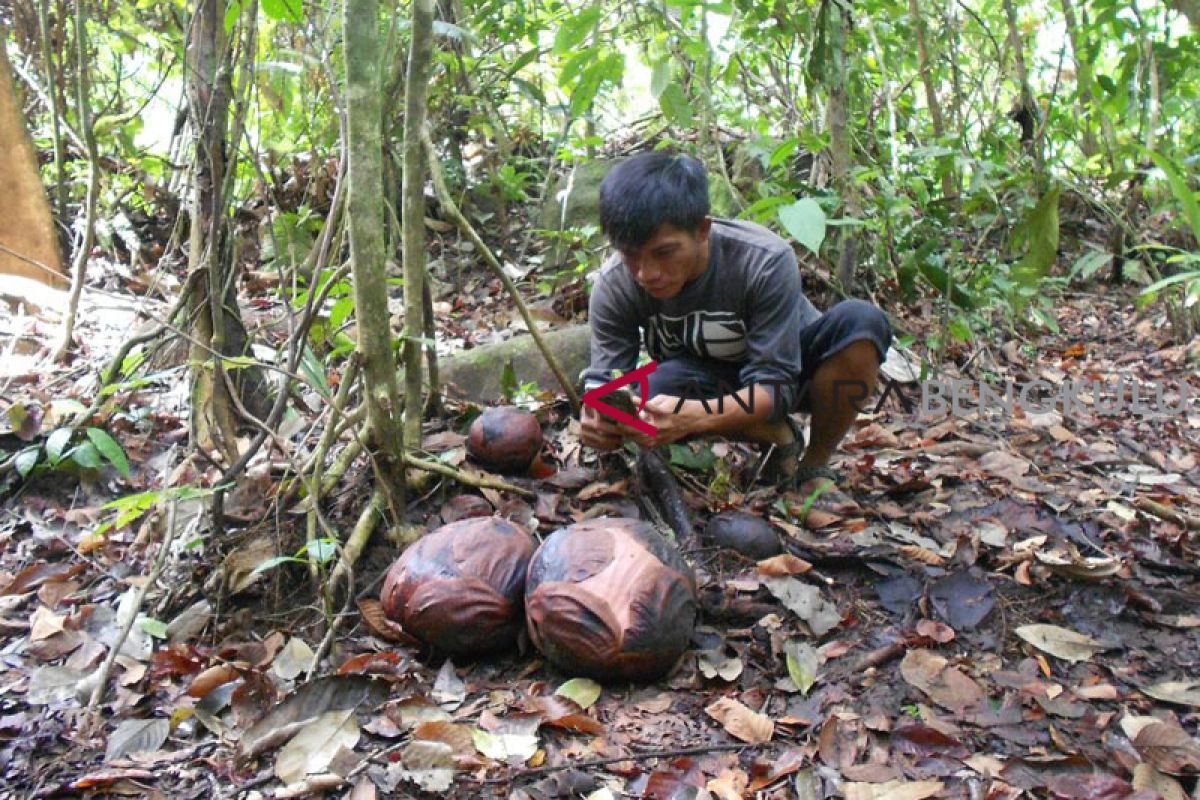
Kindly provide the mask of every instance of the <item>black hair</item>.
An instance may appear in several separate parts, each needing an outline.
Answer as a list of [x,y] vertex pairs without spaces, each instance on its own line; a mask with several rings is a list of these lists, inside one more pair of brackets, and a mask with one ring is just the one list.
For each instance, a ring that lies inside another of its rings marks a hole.
[[701,163],[690,156],[663,151],[652,151],[639,154],[619,163],[610,170],[601,184],[599,206],[601,228],[617,250],[636,249],[649,241],[663,224],[668,223],[687,231],[697,230],[710,211],[707,174]]

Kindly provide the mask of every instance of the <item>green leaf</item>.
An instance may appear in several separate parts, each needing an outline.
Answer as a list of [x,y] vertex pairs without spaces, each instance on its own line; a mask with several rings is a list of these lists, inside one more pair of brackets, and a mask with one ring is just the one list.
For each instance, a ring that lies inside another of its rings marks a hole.
[[1027,250],[1024,256],[1013,272],[1013,278],[1020,284],[1026,286],[1036,286],[1056,261],[1059,236],[1058,202],[1061,190],[1061,186],[1055,185],[1042,197],[1026,219],[1023,226],[1023,236],[1027,244]]
[[580,45],[596,26],[604,10],[604,6],[596,3],[579,14],[563,22],[556,34],[553,46],[553,52],[557,55],[564,55],[570,52]]
[[224,20],[224,25],[225,33],[228,34],[233,30],[242,12],[242,4],[241,0],[233,0],[226,9]]
[[1182,208],[1185,218],[1188,222],[1196,239],[1200,242],[1200,205],[1178,166],[1163,154],[1141,148],[1167,176],[1170,189]]
[[303,22],[300,0],[261,0],[261,7],[265,15],[272,19],[293,22]]
[[72,436],[73,430],[68,427],[63,427],[55,430],[48,436],[45,446],[48,459],[51,465],[56,465],[61,461]]
[[[670,453],[670,463],[688,470],[699,471],[709,471],[717,461],[716,457],[709,448],[701,445],[699,451],[693,450],[689,445],[677,444],[669,445]],[[713,401],[709,401],[710,407],[716,408]]]
[[297,558],[293,556],[275,556],[258,564],[252,572],[250,576],[255,576],[263,573],[283,563],[304,563],[302,559]]
[[329,538],[320,538],[308,543],[307,543],[298,551],[297,556],[302,556],[308,552],[318,564],[327,564],[337,555],[337,543],[333,540]]
[[658,99],[660,107],[668,121],[680,127],[688,128],[692,126],[694,121],[694,113],[681,86],[677,83],[672,82],[664,90]]
[[574,701],[585,710],[595,703],[602,691],[601,686],[593,680],[585,678],[574,678],[564,683],[555,691],[556,695],[565,697]]
[[519,382],[517,377],[511,360],[506,360],[500,379],[502,392],[505,401],[512,402],[519,388]]
[[166,623],[153,618],[145,618],[140,621],[140,625],[142,630],[153,638],[164,639],[168,638],[167,627]]
[[1148,286],[1140,294],[1145,295],[1153,294],[1168,286],[1176,284],[1194,281],[1200,282],[1200,270],[1180,273],[1162,279]]
[[129,479],[130,475],[130,466],[126,455],[122,447],[112,436],[102,429],[90,427],[86,429],[86,436],[96,448],[120,473],[124,478]]
[[652,71],[650,85],[650,91],[653,98],[658,101],[670,82],[672,71],[670,57],[665,57],[655,62]]
[[38,447],[29,447],[19,452],[14,460],[14,466],[18,473],[22,478],[27,477],[38,463],[40,453]]
[[818,254],[826,232],[826,217],[824,212],[816,201],[810,198],[805,198],[779,209],[778,216],[780,221],[789,234],[814,254]]
[[789,676],[802,694],[806,696],[811,688],[815,684],[822,659],[820,655],[810,644],[792,639],[785,644],[786,664]]
[[71,460],[83,469],[99,470],[103,463],[99,450],[90,442],[86,442],[71,450],[69,453]]

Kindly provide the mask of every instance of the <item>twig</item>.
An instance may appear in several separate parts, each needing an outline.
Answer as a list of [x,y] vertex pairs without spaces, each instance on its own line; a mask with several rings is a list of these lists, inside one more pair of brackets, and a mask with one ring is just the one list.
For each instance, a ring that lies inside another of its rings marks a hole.
[[429,472],[441,475],[463,484],[480,488],[487,488],[516,493],[529,498],[537,497],[535,492],[500,480],[471,474],[441,463],[424,460],[405,452],[404,460],[407,465]]
[[626,755],[593,759],[520,770],[507,776],[489,779],[482,782],[489,785],[509,783],[568,769],[577,769],[584,770],[594,767],[623,762],[691,756],[711,753],[746,749],[755,746],[745,743],[718,744],[686,748],[643,751]]
[[527,307],[514,284],[494,255],[455,204],[444,181],[434,147],[427,131],[423,131],[422,136],[429,165],[431,179],[444,212],[452,219],[460,230],[474,245],[483,257],[485,262],[501,281],[506,291],[518,309],[532,338],[559,382],[571,405],[573,413],[579,414],[581,402],[572,382],[565,374],[558,360],[541,335]]
[[176,516],[177,500],[172,498],[168,507],[167,524],[162,543],[151,573],[145,583],[137,589],[134,605],[119,632],[98,674],[96,686],[93,688],[88,707],[92,709],[96,708],[102,700],[105,688],[116,660],[131,630],[149,590],[157,581],[164,567],[176,533]]
[[1161,519],[1191,530],[1200,530],[1200,518],[1189,515],[1145,497],[1137,497],[1134,501],[1134,505],[1139,509]]

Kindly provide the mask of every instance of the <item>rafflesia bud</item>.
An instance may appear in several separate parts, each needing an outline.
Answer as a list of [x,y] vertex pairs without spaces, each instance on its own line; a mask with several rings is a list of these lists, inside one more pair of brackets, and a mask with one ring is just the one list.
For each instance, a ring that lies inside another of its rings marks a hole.
[[526,618],[532,642],[550,661],[568,673],[605,680],[653,680],[666,674],[688,647],[695,622],[697,605],[694,574],[675,547],[645,521],[623,518],[601,518],[572,525],[550,534],[530,562],[526,591]]
[[749,558],[760,560],[781,554],[782,548],[778,536],[768,522],[759,516],[742,512],[731,511],[718,514],[710,519],[705,530],[705,537],[710,539],[720,547],[736,550]]
[[473,654],[500,651],[514,645],[524,620],[522,604],[526,571],[535,546],[532,536],[515,523],[496,517],[474,517],[451,523],[432,531],[410,546],[388,571],[380,596],[385,614],[412,635],[450,654]]
[[543,441],[542,430],[535,416],[529,412],[509,406],[502,406],[487,409],[474,420],[469,430],[466,449],[471,458],[486,468],[503,473],[522,473],[527,471],[540,451]]

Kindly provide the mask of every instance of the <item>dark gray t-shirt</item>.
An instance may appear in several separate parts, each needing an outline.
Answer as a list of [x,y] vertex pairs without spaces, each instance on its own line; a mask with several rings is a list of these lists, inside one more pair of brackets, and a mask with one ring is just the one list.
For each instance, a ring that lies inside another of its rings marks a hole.
[[662,362],[685,354],[740,365],[739,377],[743,386],[753,382],[764,383],[783,402],[772,411],[771,419],[777,421],[795,405],[801,367],[800,330],[821,316],[802,292],[799,268],[790,245],[762,225],[744,221],[714,219],[710,236],[710,258],[707,270],[670,299],[655,299],[637,285],[618,252],[610,256],[597,274],[589,305],[591,332],[591,365],[584,372],[585,389],[591,389],[635,368],[642,338],[652,359]]

